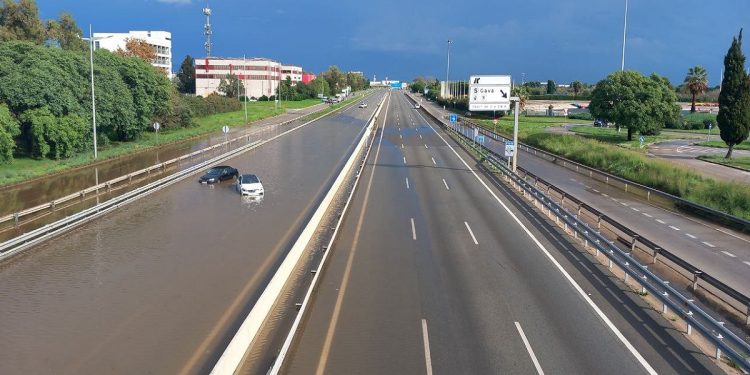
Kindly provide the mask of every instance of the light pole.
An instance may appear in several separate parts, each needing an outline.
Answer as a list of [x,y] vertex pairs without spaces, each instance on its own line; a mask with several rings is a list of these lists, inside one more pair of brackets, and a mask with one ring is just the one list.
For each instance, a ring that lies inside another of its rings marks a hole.
[[97,142],[96,109],[95,95],[94,80],[94,67],[93,62],[94,40],[93,36],[92,27],[90,23],[90,60],[91,82],[92,104],[92,117],[93,137],[94,159],[97,159]]
[[247,76],[247,72],[246,57],[247,56],[243,55],[243,70],[245,73],[244,78],[245,78],[243,87],[244,89],[244,104],[245,120],[246,125],[248,121],[247,103],[248,101],[247,92],[247,81],[246,83]]
[[625,0],[625,7],[624,24],[623,35],[622,52],[621,67],[621,71],[624,71],[625,53],[626,38],[627,26],[628,1],[629,0]]
[[445,87],[446,97],[448,94],[449,87],[448,85],[450,66],[450,47],[452,43],[451,39],[447,40],[447,65],[446,74]]

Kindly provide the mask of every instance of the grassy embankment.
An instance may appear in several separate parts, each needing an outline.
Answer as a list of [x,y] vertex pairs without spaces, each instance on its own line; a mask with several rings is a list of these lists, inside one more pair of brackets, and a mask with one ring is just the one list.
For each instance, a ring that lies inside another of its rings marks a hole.
[[750,157],[734,157],[731,159],[725,159],[724,156],[718,155],[705,155],[697,157],[698,159],[724,165],[733,167],[745,170],[750,172]]
[[[233,127],[245,125],[244,110],[218,114],[195,119],[196,126],[188,128],[161,131],[158,136],[152,132],[146,133],[138,140],[131,142],[114,142],[104,147],[99,146],[98,159],[103,160],[114,158],[166,144],[172,143],[219,131],[224,124]],[[58,160],[37,159],[22,157],[17,158],[10,164],[0,166],[0,186],[10,184],[77,167],[92,163],[93,159],[90,153],[76,155],[68,159]],[[276,110],[274,102],[248,102],[248,122],[256,121],[281,114],[287,109],[297,109],[311,106],[321,102],[316,99],[308,99],[310,100],[282,102],[282,107]]]
[[[727,213],[750,220],[750,190],[743,184],[718,181],[698,174],[686,168],[679,167],[665,161],[649,159],[643,152],[624,148],[614,144],[624,142],[627,134],[623,132],[620,139],[613,138],[609,134],[604,141],[579,135],[566,135],[546,133],[539,120],[527,127],[523,121],[519,121],[519,136],[522,141],[532,146],[554,153],[583,164],[639,183]],[[509,135],[512,131],[512,121],[510,126],[498,126],[499,132]],[[481,120],[481,124],[490,130],[494,127],[491,121]],[[557,119],[546,123],[566,121]]]

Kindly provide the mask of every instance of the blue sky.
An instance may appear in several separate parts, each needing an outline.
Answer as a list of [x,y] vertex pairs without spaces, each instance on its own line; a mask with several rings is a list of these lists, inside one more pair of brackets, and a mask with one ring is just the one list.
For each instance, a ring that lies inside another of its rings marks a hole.
[[[552,79],[562,84],[579,79],[592,84],[620,67],[624,0],[507,1],[378,0],[374,1],[322,0],[277,1],[210,0],[214,13],[214,55],[267,57],[302,66],[308,71],[319,72],[334,64],[345,70],[360,70],[370,77],[410,80],[418,74],[445,78],[446,40],[452,38],[451,79],[468,79],[469,74],[512,74],[517,81],[524,72],[527,81]],[[710,85],[718,84],[724,54],[740,28],[750,26],[750,0],[629,0],[626,68],[665,75],[674,83],[681,82],[688,68],[700,64],[708,70]],[[118,32],[130,30],[163,30],[172,31],[175,67],[186,54],[203,57],[202,14],[203,0],[37,0],[43,18],[54,18],[62,9],[71,12],[84,30],[92,23],[96,32]]]

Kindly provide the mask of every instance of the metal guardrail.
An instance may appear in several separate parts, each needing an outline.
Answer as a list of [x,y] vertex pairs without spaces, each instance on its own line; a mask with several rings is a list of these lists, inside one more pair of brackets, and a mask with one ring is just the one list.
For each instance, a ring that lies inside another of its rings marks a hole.
[[[260,140],[247,144],[148,184],[139,188],[123,194],[67,217],[23,234],[0,244],[0,262],[26,249],[83,224],[164,187],[171,185],[212,164],[237,155],[247,150],[275,139],[321,118],[346,109],[357,103],[353,102],[328,113],[266,140]],[[131,173],[89,188],[59,199],[47,204],[28,210],[34,212],[50,208],[54,209],[54,205],[84,196],[99,189],[104,189],[110,187],[116,183],[132,178],[136,173]],[[152,166],[137,172],[136,174],[149,173],[168,164],[219,148],[246,137],[250,139],[248,134],[183,156],[169,161]],[[273,126],[278,126],[297,121],[293,119]],[[309,114],[300,117],[310,116]]]
[[[148,175],[155,171],[164,171],[172,165],[177,165],[186,160],[191,160],[196,157],[206,154],[225,147],[231,147],[232,144],[245,140],[249,142],[251,135],[242,135],[206,148],[175,158],[148,167],[101,183],[40,205],[0,217],[0,224],[12,221],[15,228],[23,224],[22,221],[24,217],[45,211],[50,212],[54,212],[61,206],[71,202],[85,199],[87,195],[101,191],[108,192],[117,185],[126,181],[129,183],[143,175]],[[287,125],[309,116],[313,116],[325,110],[330,107],[323,107],[322,109],[278,123],[269,126],[276,127]],[[349,106],[345,105],[330,114]]]
[[[633,251],[624,251],[604,237],[599,230],[593,230],[580,217],[580,213],[571,213],[562,205],[556,202],[546,194],[520,176],[508,169],[504,160],[497,154],[483,146],[467,140],[463,134],[456,132],[439,116],[434,115],[427,109],[423,110],[437,121],[441,126],[455,134],[466,146],[486,155],[489,163],[508,180],[513,187],[521,192],[524,197],[532,202],[566,231],[584,243],[584,247],[593,247],[598,254],[604,254],[608,259],[610,269],[615,264],[624,274],[626,284],[631,277],[641,287],[641,291],[651,293],[662,305],[662,314],[671,309],[678,314],[688,325],[688,334],[695,328],[716,347],[716,358],[721,359],[722,352],[738,366],[746,370],[750,369],[750,344],[725,327],[724,323],[714,318],[700,307],[690,298],[671,286],[670,282],[653,273],[648,266],[637,261],[633,256]],[[670,253],[657,247],[657,254],[672,258],[709,284],[723,288],[730,294],[742,301],[747,302],[747,297],[730,288],[714,278],[709,276]],[[633,234],[635,240],[643,244],[654,244],[617,223],[615,227]]]
[[[687,200],[682,198],[600,170],[593,168],[538,148],[519,142],[518,148],[551,161],[582,174],[587,175],[591,178],[609,185],[619,184],[625,191],[635,194],[639,192],[649,201],[657,197],[669,202],[674,206],[682,210],[687,210],[689,213],[732,228],[745,233],[750,233],[750,221]],[[489,130],[467,119],[462,117],[463,122],[479,129],[480,133],[499,141],[509,140],[507,137]]]

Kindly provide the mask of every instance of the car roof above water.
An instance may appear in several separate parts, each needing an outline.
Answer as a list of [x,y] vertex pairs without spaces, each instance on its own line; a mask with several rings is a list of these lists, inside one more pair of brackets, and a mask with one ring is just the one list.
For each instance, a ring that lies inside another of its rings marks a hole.
[[253,174],[243,174],[241,177],[242,182],[245,183],[256,183],[260,182],[257,176]]

